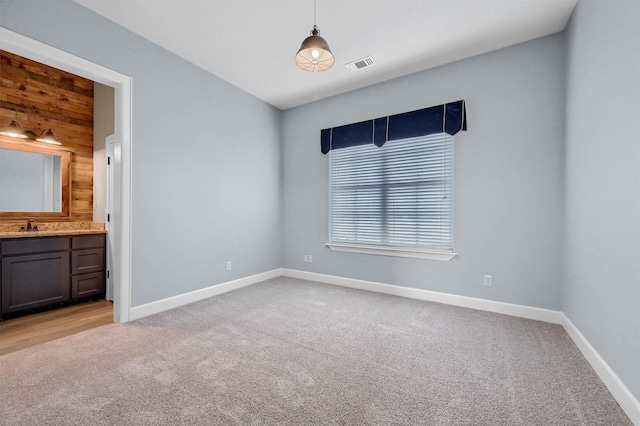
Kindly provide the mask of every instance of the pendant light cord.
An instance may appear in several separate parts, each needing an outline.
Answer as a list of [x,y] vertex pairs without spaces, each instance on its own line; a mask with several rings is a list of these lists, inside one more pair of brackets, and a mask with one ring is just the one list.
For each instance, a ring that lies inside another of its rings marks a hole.
[[314,27],[316,26],[317,20],[317,0],[314,0]]

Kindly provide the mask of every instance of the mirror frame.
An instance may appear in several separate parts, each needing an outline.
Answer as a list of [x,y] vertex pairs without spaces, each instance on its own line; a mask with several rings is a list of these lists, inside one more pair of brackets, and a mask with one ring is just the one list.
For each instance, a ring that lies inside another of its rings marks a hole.
[[37,142],[25,142],[21,140],[15,142],[6,140],[12,138],[0,136],[0,148],[51,155],[61,156],[60,168],[61,172],[61,212],[4,212],[0,211],[0,221],[4,219],[51,219],[66,220],[70,219],[70,189],[71,187],[70,174],[71,152],[65,150],[58,146],[53,146]]

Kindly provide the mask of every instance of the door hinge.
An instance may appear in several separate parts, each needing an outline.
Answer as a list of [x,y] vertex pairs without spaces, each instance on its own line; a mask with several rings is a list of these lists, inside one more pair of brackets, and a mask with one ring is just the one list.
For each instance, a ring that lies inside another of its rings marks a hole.
[[110,222],[110,214],[107,214],[107,222]]
[[110,276],[110,272],[108,269],[107,271],[107,278],[108,280]]
[[110,157],[107,157],[107,165],[110,165]]

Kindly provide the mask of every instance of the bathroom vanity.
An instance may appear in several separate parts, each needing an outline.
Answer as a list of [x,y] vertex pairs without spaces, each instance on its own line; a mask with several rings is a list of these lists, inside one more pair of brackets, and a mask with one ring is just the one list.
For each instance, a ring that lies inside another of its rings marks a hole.
[[23,313],[38,309],[60,306],[79,300],[104,297],[106,288],[105,248],[106,234],[103,230],[54,230],[41,232],[0,233],[0,288],[0,315],[5,317],[9,314]]

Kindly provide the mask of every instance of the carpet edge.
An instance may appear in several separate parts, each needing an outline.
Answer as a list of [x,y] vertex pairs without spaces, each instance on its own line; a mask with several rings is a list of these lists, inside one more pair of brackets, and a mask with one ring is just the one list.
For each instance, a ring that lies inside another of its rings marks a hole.
[[568,317],[562,312],[563,320],[561,324],[574,343],[602,381],[634,425],[640,425],[640,403],[625,385],[620,378],[607,363]]
[[283,269],[283,276],[313,281],[387,294],[467,308],[502,314],[541,321],[556,324],[562,324],[562,312],[548,309],[533,307],[458,295],[387,284],[378,282],[368,281],[288,269]]
[[248,286],[270,279],[279,277],[283,275],[281,269],[276,269],[265,272],[218,284],[207,287],[145,304],[130,308],[130,319],[131,321],[189,304],[221,294]]

